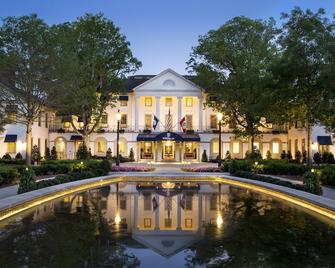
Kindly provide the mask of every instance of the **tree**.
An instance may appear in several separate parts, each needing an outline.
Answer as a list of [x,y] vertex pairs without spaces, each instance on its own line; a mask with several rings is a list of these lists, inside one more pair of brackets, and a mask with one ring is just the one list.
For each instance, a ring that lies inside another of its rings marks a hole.
[[202,154],[201,162],[208,162],[208,158],[206,150],[204,150]]
[[39,147],[36,145],[34,145],[32,149],[32,154],[31,158],[32,162],[39,162],[41,158],[40,153]]
[[49,147],[47,147],[45,148],[45,152],[44,159],[47,160],[51,160],[51,156]]
[[85,143],[81,143],[77,151],[76,155],[77,159],[83,160],[91,158],[90,157],[89,152]]
[[[59,89],[61,92],[57,107],[59,108],[61,114],[69,116],[74,131],[83,136],[84,143],[87,143],[87,138],[98,126],[105,109],[109,106],[114,106],[121,88],[123,79],[126,75],[135,71],[142,65],[132,54],[129,42],[127,42],[125,37],[115,25],[101,14],[95,15],[87,14],[73,22],[59,25],[53,27],[53,31],[57,48],[59,60],[57,71],[60,78]],[[78,125],[78,119],[82,120],[82,125]]]
[[57,153],[56,148],[54,145],[51,150],[51,153],[50,160],[57,160],[58,156],[57,158]]
[[132,147],[130,150],[129,156],[129,160],[130,162],[134,162],[135,160],[134,151]]
[[49,106],[54,97],[55,73],[52,66],[53,58],[53,51],[49,26],[46,24],[34,14],[30,16],[14,17],[8,17],[3,19],[3,23],[0,29],[0,81],[2,85],[0,88],[0,102],[3,103],[15,105],[17,116],[17,122],[26,125],[26,161],[27,165],[31,165],[31,135],[33,123],[44,109]]
[[207,105],[215,110],[225,114],[225,122],[230,124],[236,136],[249,138],[250,145],[249,150],[253,155],[254,149],[254,139],[261,134],[260,128],[267,127],[267,123],[264,118],[271,118],[270,113],[275,110],[276,99],[272,84],[272,77],[271,66],[276,56],[277,49],[274,43],[274,38],[278,31],[274,26],[275,22],[272,18],[268,21],[254,20],[244,17],[235,17],[216,30],[212,30],[204,36],[200,37],[198,46],[193,49],[188,65],[191,70],[196,73],[200,84],[209,89],[207,101]]
[[288,113],[291,121],[300,121],[306,123],[307,147],[307,163],[311,164],[312,155],[311,144],[311,136],[312,126],[316,124],[322,116],[323,103],[328,100],[329,96],[334,90],[334,77],[331,73],[333,69],[335,46],[334,33],[333,35],[334,24],[329,21],[325,16],[324,9],[319,9],[315,14],[310,10],[303,11],[299,8],[294,8],[291,13],[282,15],[282,19],[284,19],[283,30],[279,38],[279,43],[281,47],[281,55],[277,69],[281,83],[282,91],[285,97],[285,102],[288,107]]

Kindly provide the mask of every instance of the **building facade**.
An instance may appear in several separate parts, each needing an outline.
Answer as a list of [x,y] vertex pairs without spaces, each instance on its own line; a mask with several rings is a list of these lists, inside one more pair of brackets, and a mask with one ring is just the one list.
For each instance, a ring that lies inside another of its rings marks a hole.
[[[105,156],[108,149],[112,150],[112,155],[116,155],[117,124],[116,115],[119,110],[121,114],[120,126],[121,130],[119,143],[120,155],[128,156],[132,148],[134,152],[136,161],[145,162],[196,162],[201,161],[201,155],[205,150],[209,159],[215,159],[219,153],[217,112],[206,106],[206,92],[190,80],[190,76],[182,76],[169,68],[157,75],[137,75],[129,77],[129,86],[126,92],[120,96],[116,106],[107,108],[96,131],[90,135],[88,145],[93,156]],[[38,145],[43,157],[46,146],[50,148],[55,146],[59,159],[74,159],[79,146],[82,141],[82,137],[73,131],[70,123],[64,118],[58,118],[52,113],[41,114],[39,121],[34,123],[33,132],[33,145]],[[268,150],[273,158],[280,158],[281,152],[290,150],[294,158],[296,151],[304,152],[307,147],[307,139],[306,130],[301,124],[280,126],[269,124],[267,128],[261,129],[262,133],[261,137],[255,140],[254,145],[265,159]],[[10,153],[12,157],[19,152],[25,156],[25,133],[24,126],[17,124],[6,125],[6,131],[0,135],[0,154]],[[222,130],[222,158],[228,150],[233,158],[243,158],[249,149],[249,141],[244,139],[236,139],[229,125],[223,125]]]

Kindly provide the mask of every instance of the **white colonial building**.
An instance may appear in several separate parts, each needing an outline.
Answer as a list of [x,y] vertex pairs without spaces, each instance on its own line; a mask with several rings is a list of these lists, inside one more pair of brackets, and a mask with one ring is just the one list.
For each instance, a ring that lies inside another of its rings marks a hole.
[[[116,115],[119,109],[121,115],[120,126],[122,130],[119,143],[121,155],[128,156],[131,149],[135,152],[135,160],[146,162],[152,161],[159,162],[171,161],[182,162],[186,161],[196,162],[201,160],[201,155],[205,149],[210,160],[217,157],[219,149],[217,112],[205,106],[206,92],[190,80],[191,76],[183,76],[170,69],[168,69],[156,75],[137,75],[129,77],[128,90],[125,94],[119,97],[116,107],[108,108],[102,118],[98,129],[89,138],[89,145],[92,155],[105,156],[109,147],[116,156],[116,136],[117,124]],[[39,121],[34,123],[33,132],[33,144],[38,145],[43,157],[46,147],[55,147],[60,158],[74,158],[77,150],[83,138],[74,132],[66,118],[58,118],[52,113],[41,114]],[[254,146],[258,148],[265,159],[267,151],[271,152],[272,158],[279,158],[282,150],[290,150],[293,156],[298,149],[301,153],[306,150],[307,142],[306,130],[302,125],[278,126],[269,124],[267,128],[262,129],[263,134],[260,138],[255,140]],[[7,152],[14,156],[19,152],[25,156],[25,131],[24,126],[15,123],[6,126],[5,132],[0,135],[0,154],[3,155]],[[233,158],[243,158],[249,149],[249,140],[235,138],[229,125],[224,125],[222,129],[222,158],[228,150]],[[153,129],[154,117],[159,119],[157,127]],[[326,138],[328,143],[324,149],[328,150],[332,139]],[[183,128],[179,122],[184,118]],[[319,145],[314,145],[314,149],[319,149]],[[321,138],[320,142],[325,142],[325,138]],[[313,136],[316,143],[318,138]],[[322,136],[330,136],[326,134]]]

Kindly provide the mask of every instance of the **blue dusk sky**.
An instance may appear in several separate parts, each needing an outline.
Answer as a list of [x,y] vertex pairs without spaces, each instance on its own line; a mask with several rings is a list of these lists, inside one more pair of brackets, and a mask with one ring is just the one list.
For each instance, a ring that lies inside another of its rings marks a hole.
[[303,0],[299,1],[287,0],[236,0],[232,1],[222,0],[186,0],[144,0],[140,1],[132,0],[27,0],[0,0],[0,17],[18,16],[36,13],[49,24],[60,23],[73,20],[85,13],[95,13],[102,12],[118,26],[130,42],[134,55],[144,64],[137,74],[156,74],[167,68],[171,68],[182,74],[186,73],[185,67],[192,47],[196,45],[199,35],[203,35],[212,29],[216,29],[230,19],[236,16],[244,15],[249,17],[266,19],[273,16],[278,23],[281,12],[289,12],[293,7],[298,6],[304,9],[310,8],[314,11],[321,7],[325,9],[330,19],[335,12],[335,2],[331,0]]

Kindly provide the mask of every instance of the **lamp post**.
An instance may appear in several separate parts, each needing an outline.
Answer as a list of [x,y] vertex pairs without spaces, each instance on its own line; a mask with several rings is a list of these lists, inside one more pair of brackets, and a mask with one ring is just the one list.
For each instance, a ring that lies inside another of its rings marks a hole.
[[119,136],[120,126],[121,114],[119,109],[116,115],[117,123],[117,151],[116,166],[119,166],[120,164],[119,148]]
[[220,111],[217,115],[217,116],[219,123],[219,147],[218,162],[218,167],[221,167],[221,154],[222,156],[221,147],[222,146],[221,142],[222,144],[221,139],[221,133],[222,123],[223,115]]

